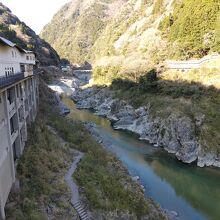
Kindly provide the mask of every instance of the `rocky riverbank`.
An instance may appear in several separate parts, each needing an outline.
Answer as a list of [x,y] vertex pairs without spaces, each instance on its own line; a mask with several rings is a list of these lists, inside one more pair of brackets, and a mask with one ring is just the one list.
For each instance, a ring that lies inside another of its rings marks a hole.
[[139,135],[140,139],[148,141],[156,147],[163,147],[166,151],[175,155],[177,159],[185,163],[191,163],[196,162],[198,166],[202,167],[207,166],[211,166],[220,167],[220,156],[211,152],[209,153],[205,152],[204,147],[200,145],[196,133],[198,128],[203,122],[204,116],[198,116],[195,121],[183,114],[174,112],[166,118],[158,117],[153,116],[150,111],[151,105],[141,107],[136,109],[124,101],[113,97],[113,92],[106,88],[88,88],[83,90],[78,89],[73,93],[72,98],[76,103],[79,109],[93,109],[97,115],[106,117],[112,121],[113,128],[131,131]]
[[[121,173],[121,176],[123,176],[122,180],[123,180],[122,184],[126,187],[124,188],[130,188],[130,189],[141,197],[144,197],[145,188],[144,187],[140,182],[140,178],[139,176],[135,176],[129,177],[131,176],[128,171],[123,165],[120,161],[117,161],[117,171]],[[169,220],[179,220],[179,216],[177,212],[166,209],[162,209],[158,206],[155,203],[152,199],[147,198],[148,203],[152,205],[150,205],[151,210],[154,210],[154,212],[158,212],[158,209],[164,215],[168,217]],[[83,123],[86,128],[95,139],[98,142],[106,149],[109,149],[109,143],[105,142],[99,134],[97,130],[96,124],[89,122]],[[105,219],[115,219],[115,217],[119,214],[113,213],[101,213],[101,216],[99,211],[96,216],[94,216],[95,212],[93,212],[93,216],[98,220],[97,216],[99,216],[100,220],[104,218],[102,217],[107,215],[109,217]],[[129,215],[124,214],[120,213],[120,219],[128,219]]]
[[[164,210],[151,199],[144,196],[144,188],[140,185],[138,177],[131,178],[127,170],[119,160],[113,155],[102,148],[100,144],[105,145],[98,135],[99,134],[95,134],[94,125],[90,123],[84,125],[83,128],[78,128],[78,134],[75,130],[74,134],[76,137],[82,133],[87,134],[87,139],[84,135],[85,140],[75,145],[75,140],[72,136],[73,131],[76,129],[72,123],[68,124],[67,120],[65,124],[66,126],[65,130],[63,124],[65,122],[60,120],[66,120],[61,117],[59,121],[56,119],[51,122],[65,141],[68,141],[69,145],[72,146],[78,150],[85,152],[85,156],[81,163],[80,167],[76,172],[74,178],[79,186],[79,189],[81,204],[87,208],[88,215],[93,219],[101,220],[106,219],[110,220],[121,219],[162,219],[179,220],[178,215],[175,211]],[[120,188],[119,195],[114,196],[114,198],[118,204],[118,199],[125,205],[121,206],[114,203],[114,206],[119,207],[118,209],[113,208],[107,209],[103,207],[111,207],[112,200],[110,192],[118,189],[110,189],[107,183],[103,182],[103,179],[109,178],[112,184]],[[64,82],[70,84],[70,81],[61,80],[61,83],[55,82],[51,88],[56,92],[63,91],[59,94],[65,93],[66,86]],[[87,178],[87,169],[95,162],[96,164],[96,170],[94,178],[91,173],[88,180]],[[102,194],[106,200],[102,202],[105,204],[102,208],[99,207],[99,197],[102,198]],[[127,203],[123,197],[125,193],[129,193],[131,201]],[[96,156],[100,153],[104,159],[98,162]],[[91,145],[97,145],[91,150],[89,145],[82,142],[87,142],[88,140]],[[95,182],[101,182],[102,184],[101,189]],[[108,166],[103,167],[102,163],[106,163]],[[61,135],[65,132],[65,138]],[[87,182],[89,182],[89,187],[88,189]],[[114,177],[110,176],[114,173]],[[91,187],[95,187],[95,193],[93,188]],[[116,198],[117,196],[121,197],[117,199]],[[134,211],[129,211],[134,208]],[[137,209],[144,209],[142,210],[135,210]],[[92,138],[89,141],[88,138]],[[105,192],[106,188],[108,192]],[[91,200],[91,194],[93,199]],[[141,204],[138,204],[139,200]],[[101,173],[97,176],[100,171]],[[117,181],[117,184],[114,182]],[[140,215],[140,217],[136,216]]]

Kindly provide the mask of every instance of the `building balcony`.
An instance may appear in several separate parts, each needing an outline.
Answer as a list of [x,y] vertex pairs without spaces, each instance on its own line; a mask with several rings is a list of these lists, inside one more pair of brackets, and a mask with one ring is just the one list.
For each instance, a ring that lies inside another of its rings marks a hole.
[[33,75],[33,71],[28,71],[30,72],[25,71],[27,72],[24,72],[24,77],[32,76]]
[[2,168],[4,163],[7,158],[8,154],[8,149],[6,148],[3,150],[0,149],[0,171],[1,169]]
[[15,106],[15,102],[12,102],[10,105],[8,102],[8,107],[9,117],[11,118],[16,112]]
[[25,115],[23,109],[20,109],[18,113],[19,117],[19,122],[23,122],[25,119]]
[[24,125],[25,120],[21,121],[19,121],[19,128],[21,131],[21,129]]
[[24,73],[18,73],[13,75],[12,75],[5,77],[7,76],[2,77],[1,75],[0,78],[0,89],[4,88],[5,87],[10,86],[12,84],[16,83],[18,81],[23,79],[24,77]]
[[11,143],[12,145],[15,141],[18,135],[18,130],[15,130],[11,135]]
[[22,104],[22,99],[20,98],[16,98],[16,102],[17,108],[20,108]]

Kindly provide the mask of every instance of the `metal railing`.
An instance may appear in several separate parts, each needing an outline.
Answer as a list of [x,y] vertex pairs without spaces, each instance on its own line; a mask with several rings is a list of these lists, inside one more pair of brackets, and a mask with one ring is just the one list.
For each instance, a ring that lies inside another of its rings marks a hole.
[[24,77],[24,73],[19,73],[12,75],[5,77],[7,76],[1,77],[0,78],[0,89],[10,85],[18,81],[23,79]]

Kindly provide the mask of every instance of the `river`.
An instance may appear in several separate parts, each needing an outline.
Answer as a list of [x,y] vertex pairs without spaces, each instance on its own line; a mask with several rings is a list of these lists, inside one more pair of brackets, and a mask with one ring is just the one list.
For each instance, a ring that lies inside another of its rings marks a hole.
[[135,135],[122,131],[117,131],[112,128],[110,122],[105,118],[100,117],[87,110],[77,110],[73,101],[68,98],[64,98],[63,102],[71,109],[71,113],[67,116],[75,120],[87,121],[95,123],[97,131],[105,143],[108,143],[108,149],[117,155],[132,176],[139,176],[141,184],[145,187],[145,192],[146,196],[150,197],[160,204],[162,208],[175,211],[178,213],[180,220],[204,220],[208,219],[213,220],[220,220],[220,169],[208,168],[200,168],[194,165],[187,165],[182,163],[162,150],[154,147],[151,145],[143,141],[139,141]]

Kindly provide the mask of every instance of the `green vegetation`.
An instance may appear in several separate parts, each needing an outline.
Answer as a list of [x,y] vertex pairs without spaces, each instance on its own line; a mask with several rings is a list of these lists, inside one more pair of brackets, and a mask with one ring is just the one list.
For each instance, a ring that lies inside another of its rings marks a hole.
[[[83,63],[86,59],[91,63],[94,69],[94,74],[97,83],[109,83],[116,78],[129,79],[133,80],[137,82],[139,78],[143,73],[161,63],[168,58],[183,59],[202,57],[210,52],[220,52],[220,27],[219,23],[220,15],[220,2],[216,0],[177,0],[170,4],[170,1],[159,0],[151,1],[143,1],[139,2],[130,0],[122,2],[118,0],[102,0],[101,2],[92,4],[86,0],[81,1],[77,0],[65,5],[54,17],[50,24],[45,27],[41,35],[45,39],[54,46],[63,58],[67,58],[72,62]],[[117,70],[111,71],[111,68]],[[118,4],[118,7],[114,6]]]
[[0,25],[0,35],[6,38],[11,40],[13,42],[17,44],[22,47],[22,48],[27,49],[26,46],[26,45],[23,41],[18,38],[16,32],[9,27],[7,26],[9,25],[1,24]]
[[120,70],[120,66],[113,66],[109,65],[109,66],[102,67],[98,66],[93,70],[93,75],[95,82],[99,82],[97,83],[102,84],[110,83],[115,79],[119,77]]
[[52,205],[56,209],[56,213],[52,213],[56,219],[62,216],[74,216],[72,212],[69,212],[71,206],[69,203],[69,198],[70,198],[68,189],[64,182],[64,175],[72,159],[70,152],[68,147],[63,147],[56,136],[48,129],[44,122],[38,116],[36,123],[29,129],[28,140],[24,154],[18,164],[17,173],[17,177],[20,181],[21,189],[19,194],[12,194],[10,198],[16,205],[8,209],[6,209],[7,219],[26,220],[39,220],[48,219],[46,213],[46,209]]
[[161,11],[163,8],[163,4],[164,0],[156,0],[154,4],[153,13],[156,14],[160,12],[161,12]]
[[[41,34],[42,38],[46,40],[58,51],[62,58],[66,58],[75,63],[84,63],[86,60],[91,48],[106,25],[106,21],[108,20],[108,15],[106,12],[108,9],[108,5],[116,0],[104,0],[100,2],[89,3],[85,1],[82,2],[78,0],[73,3],[70,3],[66,5],[56,14],[51,23],[47,25],[44,29]],[[79,7],[84,2],[88,7],[83,6]]]
[[[216,88],[214,84],[211,86],[205,86],[202,82],[207,80],[204,76],[206,72],[195,72],[182,74],[178,74],[177,78],[174,77],[175,73],[164,73],[159,76],[159,78],[155,77],[155,71],[151,70],[146,76],[140,78],[139,82],[136,83],[128,80],[124,80],[120,79],[114,80],[110,88],[116,91],[116,96],[127,101],[132,105],[136,107],[145,106],[150,106],[151,113],[154,117],[159,116],[163,118],[168,117],[171,113],[178,112],[188,116],[194,120],[199,115],[204,115],[205,119],[203,125],[198,128],[199,141],[207,152],[213,151],[219,153],[220,151],[220,114],[219,110],[220,102],[220,94],[219,87],[217,87],[219,81],[216,79]],[[211,73],[207,73],[211,82],[219,76],[219,71]]]
[[[47,95],[51,93],[47,88],[41,86],[41,99],[43,102],[40,109],[42,116],[47,123],[56,130],[65,141],[68,142],[70,147],[86,153],[85,157],[79,165],[79,167],[74,177],[75,177],[81,187],[84,189],[85,195],[89,202],[91,208],[96,210],[128,212],[138,217],[148,214],[154,217],[154,215],[160,215],[160,212],[152,209],[152,214],[149,213],[149,208],[150,200],[149,203],[145,200],[143,195],[138,188],[134,183],[132,183],[130,178],[118,160],[111,154],[104,150],[102,146],[98,144],[85,128],[81,122],[72,120],[58,116],[57,114],[51,114],[53,111],[50,103],[48,103],[48,98],[52,101],[51,95]],[[137,187],[137,190],[135,190],[131,187]],[[126,189],[124,185],[129,185]]]
[[[97,143],[85,128],[81,122],[75,121],[59,116],[56,111],[53,94],[45,85],[41,80],[40,89],[40,97],[41,102],[37,121],[30,130],[28,143],[27,143],[24,154],[19,162],[18,169],[18,177],[21,183],[21,192],[11,196],[10,200],[17,204],[7,210],[8,219],[37,220],[49,219],[45,210],[52,206],[56,208],[52,215],[56,219],[63,219],[66,215],[66,219],[75,214],[70,212],[69,193],[65,183],[63,177],[73,157],[71,152],[71,148],[85,152],[85,156],[79,165],[74,177],[84,192],[85,196],[89,203],[90,209],[102,212],[128,213],[135,218],[140,219],[141,216],[146,215],[150,216],[150,219],[165,219],[160,210],[150,201],[144,199],[143,193],[138,185],[133,182],[119,161],[112,154],[107,152],[101,145]],[[48,128],[48,125],[54,128],[62,138],[66,141],[66,145],[60,143],[60,139]]]
[[202,57],[210,51],[215,51],[220,52],[220,47],[217,40],[219,32],[220,7],[220,2],[215,0],[182,0],[176,2],[174,6],[174,12],[164,19],[160,25],[160,29],[167,35],[168,39],[172,42],[177,42],[179,48],[175,52],[174,56],[183,58],[198,57]]
[[117,169],[121,166],[115,157],[109,153],[106,152],[90,135],[80,122],[72,121],[62,118],[55,117],[50,118],[49,122],[59,133],[64,139],[70,143],[72,147],[86,153],[86,156],[80,164],[75,177],[79,184],[84,189],[86,197],[88,200],[91,208],[106,211],[115,211],[117,210],[122,212],[127,211],[139,217],[145,214],[148,214],[149,209],[147,203],[142,196],[137,193],[131,191],[131,189],[127,189],[122,185],[132,181],[127,177],[127,173],[124,174]]

